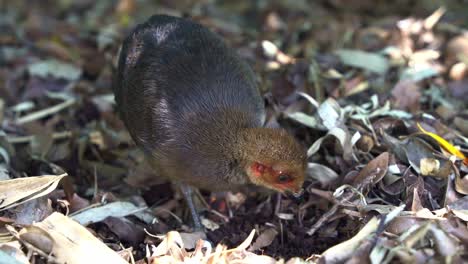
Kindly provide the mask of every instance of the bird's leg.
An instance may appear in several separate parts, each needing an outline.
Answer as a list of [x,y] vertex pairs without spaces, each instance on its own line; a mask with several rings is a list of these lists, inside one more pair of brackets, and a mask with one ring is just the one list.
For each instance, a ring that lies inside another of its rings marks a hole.
[[184,196],[189,208],[192,218],[194,222],[194,227],[196,231],[203,231],[203,229],[199,215],[195,207],[193,199],[193,191],[192,187],[186,184],[180,183],[180,188]]

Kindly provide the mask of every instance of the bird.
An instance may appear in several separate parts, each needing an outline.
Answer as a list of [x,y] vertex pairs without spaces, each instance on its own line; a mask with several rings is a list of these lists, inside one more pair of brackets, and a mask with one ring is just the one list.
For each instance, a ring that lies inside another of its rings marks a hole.
[[265,127],[265,105],[252,69],[221,37],[204,26],[189,19],[165,15],[154,15],[145,22],[136,26],[123,41],[113,82],[113,89],[117,110],[130,135],[138,147],[142,149],[156,176],[165,178],[178,184],[181,188],[193,218],[195,228],[202,229],[200,219],[192,200],[193,187],[211,191],[236,190],[245,185],[254,185],[298,197],[302,194],[307,160],[305,148],[286,129]]

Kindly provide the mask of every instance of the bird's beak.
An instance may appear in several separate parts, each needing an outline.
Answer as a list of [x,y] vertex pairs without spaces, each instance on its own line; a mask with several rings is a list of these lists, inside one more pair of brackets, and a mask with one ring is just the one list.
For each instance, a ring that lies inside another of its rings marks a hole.
[[300,188],[296,191],[288,191],[286,194],[290,199],[296,201],[298,203],[300,203],[302,201],[304,190],[303,188]]

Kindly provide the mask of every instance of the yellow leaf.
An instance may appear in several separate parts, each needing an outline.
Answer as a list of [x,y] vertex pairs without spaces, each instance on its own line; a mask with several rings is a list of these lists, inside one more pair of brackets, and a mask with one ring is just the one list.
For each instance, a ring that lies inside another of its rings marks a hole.
[[431,132],[429,132],[422,128],[422,127],[418,122],[417,124],[418,128],[425,134],[431,137],[438,142],[441,147],[451,154],[456,156],[461,159],[462,159],[464,164],[468,165],[468,158],[466,158],[464,154],[454,146],[443,138],[436,134]]

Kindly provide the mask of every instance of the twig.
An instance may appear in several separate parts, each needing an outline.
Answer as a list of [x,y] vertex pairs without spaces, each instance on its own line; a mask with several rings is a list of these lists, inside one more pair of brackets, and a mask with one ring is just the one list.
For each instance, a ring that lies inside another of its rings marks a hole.
[[312,194],[319,196],[319,197],[331,202],[336,203],[336,200],[333,195],[330,191],[326,191],[314,188],[308,188],[308,192],[309,192]]
[[37,111],[24,116],[20,118],[15,123],[19,125],[23,124],[39,119],[43,118],[49,115],[53,114],[73,105],[76,101],[76,99],[69,99],[61,103],[48,108]]
[[[345,204],[344,202],[350,201],[352,199],[357,195],[362,200],[363,199],[364,204],[366,204],[364,195],[358,191],[355,187],[345,184],[336,189],[333,195],[335,199],[333,207],[320,218],[310,229],[307,234],[311,236],[322,226],[331,219],[333,215],[337,212],[340,207],[357,206],[353,204]],[[353,192],[344,193],[345,189],[349,189]],[[337,200],[336,197],[343,196],[341,200]]]
[[230,217],[226,216],[220,212],[219,212],[216,210],[212,209],[208,209],[208,213],[209,212],[218,216],[223,219],[226,223],[229,222],[229,218]]
[[[31,136],[9,136],[7,137],[7,141],[12,144],[16,144],[27,143],[31,142],[34,138],[36,136],[32,135],[29,135]],[[61,132],[56,132],[52,134],[52,138],[55,140],[58,140],[67,138],[71,137],[73,133],[70,131],[65,131]]]
[[281,195],[282,194],[278,193],[276,195],[276,200],[274,214],[275,215],[277,216],[279,214],[281,205]]
[[310,237],[311,236],[323,225],[336,213],[340,206],[339,204],[335,204],[329,211],[322,215],[322,216],[311,228],[307,233]]
[[311,76],[314,86],[315,97],[321,102],[323,101],[322,89],[320,83],[320,69],[316,61],[314,60],[312,60],[310,70],[311,68]]
[[358,212],[352,210],[346,209],[343,208],[341,211],[343,213],[349,216],[356,217],[362,217],[362,214]]
[[162,212],[168,213],[171,216],[177,221],[180,223],[178,224],[183,224],[183,220],[174,213],[167,209],[163,208],[156,208],[155,209],[154,208],[155,214],[159,212],[159,211]]

